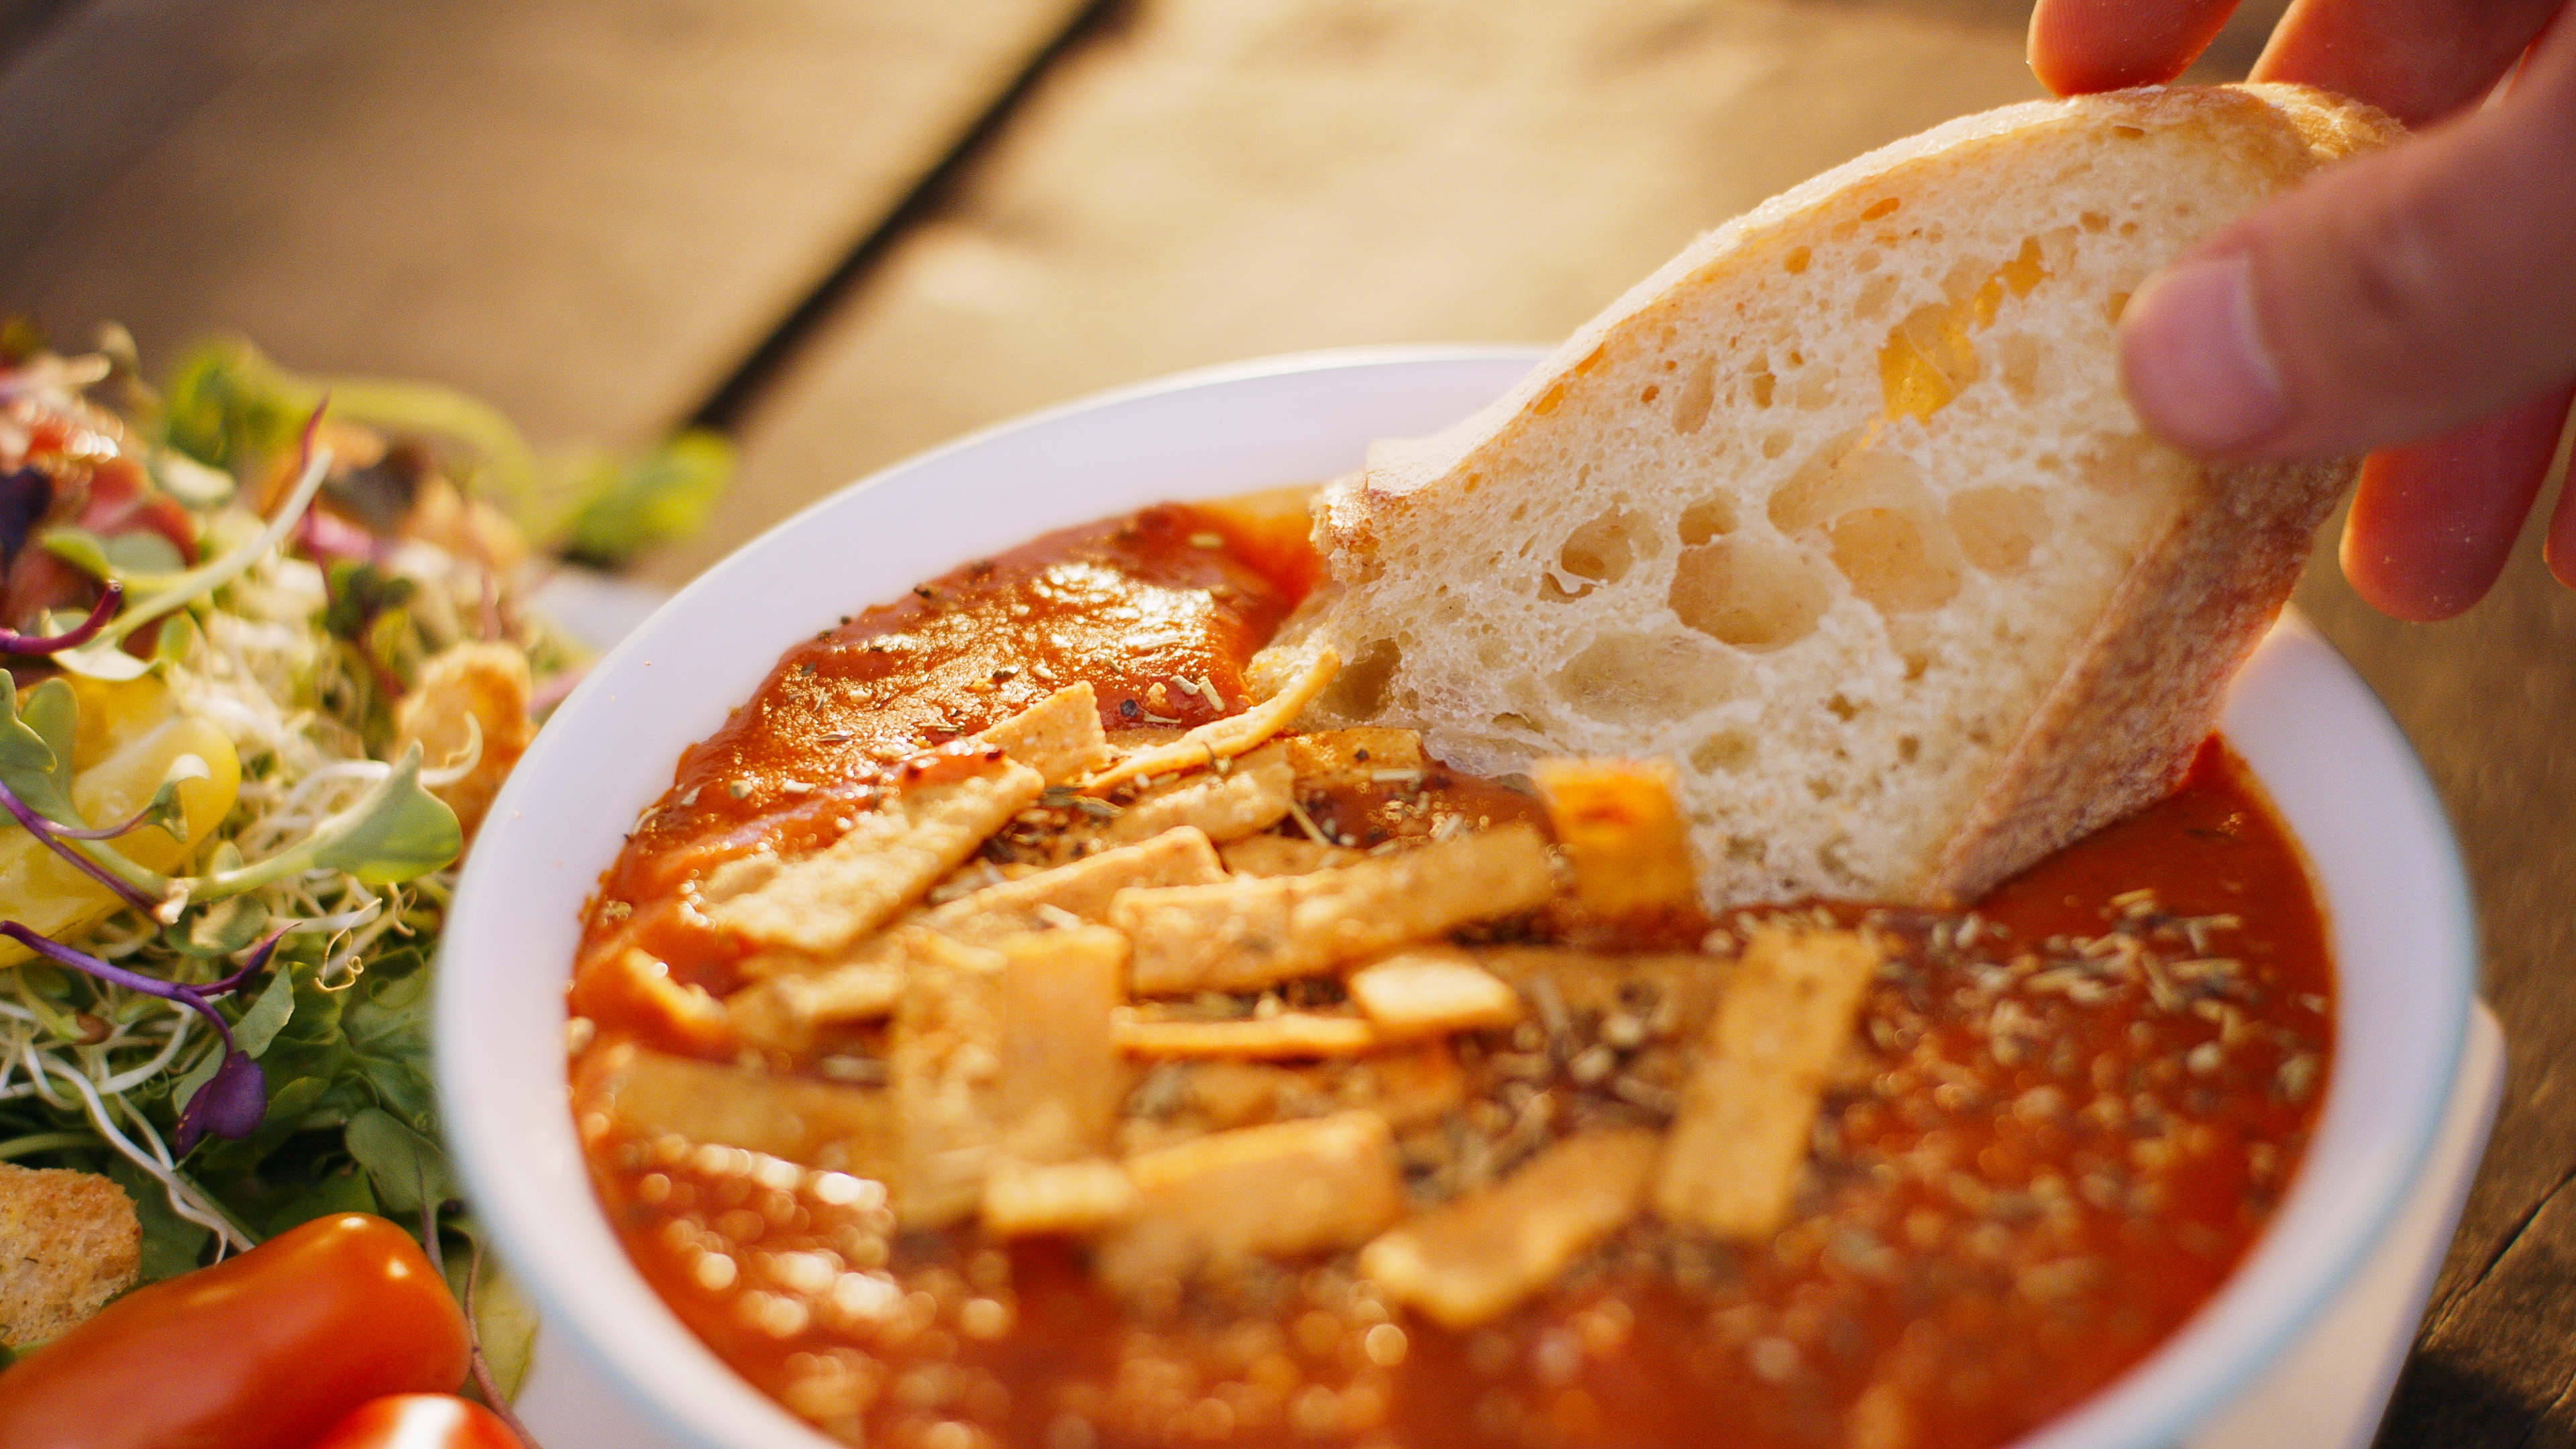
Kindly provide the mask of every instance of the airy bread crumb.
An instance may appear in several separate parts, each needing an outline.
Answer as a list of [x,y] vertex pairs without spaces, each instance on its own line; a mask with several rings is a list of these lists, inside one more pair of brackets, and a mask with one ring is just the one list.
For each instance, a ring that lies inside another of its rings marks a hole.
[[2157,88],[2015,107],[1961,120],[1849,163],[1703,238],[1576,333],[1513,392],[1437,437],[1374,448],[1366,471],[1328,487],[1316,509],[1327,580],[1255,671],[1279,679],[1327,648],[1346,664],[1302,726],[1413,725],[1432,754],[1476,774],[1509,774],[1549,755],[1673,759],[1708,906],[1820,896],[1920,903],[1959,899],[2171,789],[2213,725],[2225,681],[2274,617],[2352,464],[2204,467],[2148,437],[2119,390],[2112,330],[2129,293],[2163,262],[2322,165],[2400,134],[2376,111],[2298,87]]

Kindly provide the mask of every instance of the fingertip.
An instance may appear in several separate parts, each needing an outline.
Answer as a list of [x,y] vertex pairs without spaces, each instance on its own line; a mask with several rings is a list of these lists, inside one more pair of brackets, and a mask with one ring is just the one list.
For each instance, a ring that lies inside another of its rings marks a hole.
[[2208,47],[2234,7],[2236,0],[2161,0],[2157,4],[2132,0],[2042,0],[2034,9],[2027,39],[2027,59],[2036,77],[2054,94],[2068,96],[2174,81]]
[[2358,513],[2348,518],[2338,548],[2338,562],[2349,585],[2363,601],[2382,614],[2405,622],[2430,623],[2448,620],[2467,610],[2483,592],[2483,587],[2462,597],[2457,590],[2427,589],[2420,570],[2408,556],[2402,542],[2375,536],[2366,525],[2357,526]]
[[2280,369],[2263,337],[2255,303],[2252,259],[2240,249],[2187,258],[2149,280],[2129,301],[2118,328],[2119,365],[2125,391],[2142,421],[2161,438],[2194,455],[2220,457],[2242,455],[2279,431],[2291,417]]

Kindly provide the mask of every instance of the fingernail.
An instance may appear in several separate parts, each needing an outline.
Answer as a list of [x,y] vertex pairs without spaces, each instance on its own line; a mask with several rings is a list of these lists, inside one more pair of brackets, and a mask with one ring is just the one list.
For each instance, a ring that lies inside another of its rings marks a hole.
[[2180,266],[2152,281],[2131,301],[2122,319],[2121,357],[2124,382],[2133,406],[2152,430],[2188,452],[2228,453],[2256,444],[2288,423],[2289,411],[2278,368],[2262,339],[2253,296],[2250,258],[2240,252]]

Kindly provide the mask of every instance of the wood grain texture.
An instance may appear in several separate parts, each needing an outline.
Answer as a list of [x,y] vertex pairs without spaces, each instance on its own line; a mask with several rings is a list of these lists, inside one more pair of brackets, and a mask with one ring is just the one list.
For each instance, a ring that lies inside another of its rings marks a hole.
[[793,0],[741,6],[718,0],[503,0],[196,3],[104,0],[57,25],[0,88],[0,174],[33,195],[17,230],[0,233],[0,297],[79,339],[101,318],[124,319],[152,354],[212,327],[240,329],[298,367],[436,376],[501,404],[539,440],[633,440],[682,419],[951,148],[1080,8],[1073,0],[951,0],[938,6]]
[[850,291],[744,418],[744,476],[716,530],[652,565],[658,578],[680,580],[775,519],[874,467],[988,422],[1077,394],[1194,365],[1295,350],[1381,342],[1548,340],[1563,334],[1702,230],[1824,167],[1957,114],[2034,96],[2017,26],[1976,26],[1869,7],[1660,0],[1611,7],[1514,0],[1154,0],[1056,66],[951,195]]

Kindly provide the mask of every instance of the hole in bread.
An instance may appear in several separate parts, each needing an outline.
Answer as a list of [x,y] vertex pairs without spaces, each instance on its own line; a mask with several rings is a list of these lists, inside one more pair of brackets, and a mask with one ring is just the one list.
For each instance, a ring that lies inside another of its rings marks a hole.
[[1496,727],[1511,731],[1535,735],[1541,733],[1539,727],[1527,717],[1515,712],[1501,712],[1489,716],[1489,722]]
[[2042,494],[2031,488],[1990,486],[1968,489],[1950,499],[1947,512],[1950,525],[1969,564],[1992,576],[2009,576],[2023,570],[2036,543],[2048,534],[2050,526]]
[[2106,300],[2105,309],[2106,320],[2113,326],[2118,325],[2132,294],[2125,291],[2111,293]]
[[2123,237],[2133,236],[2138,231],[2138,225],[2135,221],[2122,222],[2118,228],[2118,234]]
[[1816,562],[1795,548],[1760,537],[1730,534],[1681,552],[1667,600],[1684,625],[1721,642],[1756,652],[1783,648],[1810,635],[1832,601],[1831,585]]
[[1776,459],[1784,454],[1793,440],[1793,435],[1786,430],[1776,430],[1764,435],[1760,444],[1761,455],[1766,459]]
[[2109,225],[2109,219],[2106,214],[2094,211],[2085,211],[2079,215],[2079,223],[2085,231],[2098,234],[2106,231]]
[[1625,577],[1643,545],[1650,546],[1651,524],[1645,515],[1615,507],[1574,529],[1559,550],[1558,567],[1565,574],[1602,584],[1616,583]]
[[2139,127],[2123,124],[2115,125],[2111,128],[2115,136],[2125,140],[2131,140],[2142,139],[2146,134],[2145,130]]
[[1640,402],[1649,404],[1655,401],[1660,394],[1661,390],[1660,384],[1654,384],[1650,383],[1641,390],[1639,397]]
[[1838,836],[1817,847],[1816,858],[1819,867],[1830,877],[1838,881],[1858,883],[1858,875],[1845,859],[1851,843],[1848,837]]
[[1685,509],[1678,523],[1678,536],[1685,547],[1697,547],[1720,535],[1733,531],[1738,521],[1736,505],[1732,495],[1721,493],[1705,498]]
[[1855,318],[1865,322],[1874,322],[1884,315],[1896,292],[1898,279],[1891,274],[1874,277],[1863,285],[1854,307]]
[[1912,509],[1872,507],[1854,510],[1834,520],[1826,529],[1833,560],[1859,597],[1884,613],[1912,613],[1938,608],[1956,595],[1964,575],[1954,542],[1937,522]]
[[1318,702],[1325,714],[1347,719],[1366,719],[1378,716],[1386,705],[1388,688],[1402,656],[1395,640],[1380,638],[1352,651],[1347,661],[1323,691]]
[[1714,735],[1694,746],[1688,753],[1689,762],[1695,771],[1703,774],[1740,771],[1754,761],[1755,743],[1750,733],[1740,729],[1729,729]]
[[1780,533],[1793,535],[1864,506],[1927,507],[1931,499],[1916,464],[1903,455],[1877,446],[1874,434],[1866,433],[1857,438],[1829,443],[1799,469],[1768,499],[1767,516]]
[[1838,787],[1830,780],[1822,776],[1811,776],[1805,781],[1806,787],[1812,798],[1820,802],[1832,800],[1838,792]]
[[1776,382],[1775,377],[1767,369],[1752,375],[1749,386],[1752,399],[1756,407],[1767,408],[1772,404]]
[[1695,434],[1706,421],[1714,396],[1714,358],[1705,355],[1695,360],[1676,392],[1672,420],[1675,432],[1685,435]]
[[1884,409],[1889,417],[1929,418],[1980,375],[1980,367],[1957,307],[1934,302],[1915,309],[1892,329],[1879,357]]
[[1847,722],[1855,718],[1863,707],[1838,692],[1829,696],[1825,702],[1825,708],[1839,719]]
[[1585,716],[1606,723],[1638,723],[1677,719],[1740,695],[1744,686],[1743,664],[1684,636],[1630,632],[1602,634],[1558,671],[1552,682],[1557,695]]
[[1912,763],[1919,757],[1921,741],[1918,737],[1911,735],[1902,735],[1897,738],[1896,745],[1897,758],[1902,763]]
[[1736,835],[1728,837],[1726,844],[1726,857],[1731,862],[1759,866],[1767,858],[1767,843],[1758,837]]
[[2014,399],[2026,405],[2033,403],[2039,394],[2042,351],[2036,339],[2026,334],[2015,333],[2003,337],[1996,345],[1997,375]]
[[1878,200],[1859,214],[1862,221],[1872,221],[1891,214],[1898,210],[1901,203],[1898,198],[1889,197]]
[[1566,387],[1565,382],[1561,381],[1553,385],[1532,405],[1531,410],[1535,415],[1544,416],[1551,414],[1561,405],[1565,397]]
[[1922,679],[1928,672],[1931,662],[1930,655],[1920,652],[1909,652],[1903,655],[1904,672],[1903,677],[1906,682],[1913,682]]
[[1791,250],[1783,260],[1784,270],[1791,274],[1803,273],[1807,268],[1811,259],[1811,250],[1803,245]]

